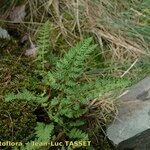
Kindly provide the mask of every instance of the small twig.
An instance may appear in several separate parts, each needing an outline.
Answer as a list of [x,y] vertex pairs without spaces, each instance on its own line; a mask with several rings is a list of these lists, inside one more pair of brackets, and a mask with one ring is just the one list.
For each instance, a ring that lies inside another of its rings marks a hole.
[[144,16],[145,18],[145,15],[137,10],[136,10],[133,8],[129,9],[131,10],[137,14],[139,16]]
[[137,58],[132,65],[121,75],[121,78],[125,76],[132,68],[137,62],[138,60]]
[[80,36],[81,40],[82,39],[82,35],[80,26],[79,15],[79,0],[77,0],[76,3],[76,19],[79,32]]
[[117,99],[122,97],[124,95],[128,93],[129,91],[130,90],[126,90],[126,91],[122,93],[122,94],[117,97]]
[[14,124],[11,116],[9,112],[7,111],[6,111],[8,115],[11,122],[12,128],[11,126],[12,132],[12,137],[11,137],[13,141],[14,130],[13,125]]
[[32,49],[36,47],[35,44],[34,45],[31,39],[30,35],[28,36],[30,44],[30,48]]
[[10,23],[15,24],[32,24],[43,25],[45,23],[33,22],[23,22],[25,21],[21,22],[18,22],[7,20],[0,19],[0,22]]

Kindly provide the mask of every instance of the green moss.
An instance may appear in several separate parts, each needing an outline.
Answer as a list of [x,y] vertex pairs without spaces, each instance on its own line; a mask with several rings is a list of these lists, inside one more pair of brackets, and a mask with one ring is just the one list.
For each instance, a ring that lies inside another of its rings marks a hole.
[[36,66],[34,66],[33,60],[30,59],[24,56],[23,53],[24,49],[22,48],[20,49],[18,45],[17,41],[10,41],[10,43],[5,45],[6,46],[1,48],[0,61],[0,97],[3,97],[6,93],[11,92],[15,92],[23,88],[29,89],[32,90],[39,90],[44,87],[40,84],[40,79],[38,79],[38,75],[37,77],[35,73]]
[[36,117],[33,113],[34,111],[33,106],[26,103],[20,102],[22,103],[6,103],[1,100],[0,101],[0,137],[1,141],[17,141],[26,142],[34,137],[34,128],[36,124]]
[[34,66],[31,60],[30,60],[22,55],[23,53],[23,49],[21,50],[18,45],[18,41],[14,40],[10,40],[12,41],[6,42],[1,48],[0,46],[1,51],[0,56],[0,137],[1,141],[17,141],[26,142],[30,140],[34,137],[34,128],[36,124],[36,115],[34,115],[34,113],[35,105],[24,102],[5,103],[3,100],[4,95],[5,95],[9,92],[16,92],[21,89],[24,88],[34,90],[39,87],[37,86],[40,82],[37,78],[33,73],[34,73]]

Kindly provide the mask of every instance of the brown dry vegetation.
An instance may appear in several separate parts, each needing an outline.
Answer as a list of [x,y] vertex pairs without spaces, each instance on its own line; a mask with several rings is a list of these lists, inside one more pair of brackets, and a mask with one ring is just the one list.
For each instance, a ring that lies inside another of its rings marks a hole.
[[[124,1],[120,2],[119,0],[112,1],[108,0],[72,0],[43,0],[41,1],[34,0],[30,1],[21,2],[26,5],[27,12],[26,20],[24,24],[34,35],[38,25],[48,19],[51,21],[53,27],[54,33],[53,44],[56,45],[58,40],[62,38],[67,42],[69,46],[72,46],[75,40],[80,40],[84,38],[88,34],[93,35],[99,44],[102,50],[104,57],[110,57],[114,60],[118,60],[123,62],[128,59],[136,58],[144,54],[149,56],[149,43],[147,40],[150,38],[145,34],[137,30],[139,28],[144,28],[149,26],[149,24],[144,23],[141,18],[145,16],[145,8],[146,7],[142,8],[142,3],[137,0],[129,1]],[[9,17],[13,8],[15,3],[12,2],[12,6],[3,14],[3,18]],[[108,51],[104,50],[106,49],[106,44]],[[149,28],[146,30],[149,31]]]

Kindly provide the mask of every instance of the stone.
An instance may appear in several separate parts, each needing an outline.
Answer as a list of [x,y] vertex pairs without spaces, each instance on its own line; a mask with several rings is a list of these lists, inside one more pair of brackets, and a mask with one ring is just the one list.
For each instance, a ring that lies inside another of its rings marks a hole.
[[119,144],[117,147],[118,150],[149,150],[150,148],[150,129],[146,130],[139,134],[133,137],[129,138],[129,139],[124,141],[120,143]]
[[141,81],[127,90],[119,99],[119,100],[124,102],[137,100],[144,101],[149,99],[150,101],[150,76],[149,76],[145,78]]
[[[118,99],[120,104],[118,108],[118,113],[113,121],[109,126],[107,129],[107,136],[119,150],[149,150],[150,148],[150,140],[146,140],[150,138],[150,88],[150,76],[149,76],[144,79],[135,85],[130,88]],[[148,145],[149,149],[146,149]]]

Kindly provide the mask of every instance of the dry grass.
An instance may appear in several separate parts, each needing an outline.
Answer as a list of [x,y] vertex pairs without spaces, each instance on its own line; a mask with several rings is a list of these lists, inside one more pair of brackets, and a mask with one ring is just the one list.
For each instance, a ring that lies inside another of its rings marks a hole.
[[106,127],[110,122],[113,117],[117,114],[117,107],[115,101],[112,99],[110,99],[110,95],[108,94],[109,95],[101,96],[100,98],[92,100],[90,104],[89,102],[88,108],[89,107],[90,112],[85,116],[87,121],[87,132],[88,130],[91,138],[91,140],[92,142],[97,149],[101,149],[101,148],[109,150],[111,146],[109,144],[106,137]]
[[[137,31],[136,28],[144,28],[149,26],[146,24],[142,24],[140,20],[142,13],[136,9],[136,5],[140,5],[137,0],[127,2],[123,1],[121,4],[119,0],[112,2],[109,0],[96,1],[96,0],[90,1],[92,0],[61,0],[63,1],[55,0],[49,0],[45,2],[45,9],[52,17],[52,21],[54,25],[60,30],[59,34],[57,37],[62,35],[69,45],[73,45],[74,39],[82,39],[86,34],[90,34],[94,35],[102,48],[107,44],[111,50],[108,54],[106,53],[104,54],[106,58],[106,54],[113,59],[118,60],[124,60],[136,58],[142,55],[149,55],[149,42],[145,39],[147,38],[144,34]],[[125,12],[129,17],[125,18]],[[132,14],[132,19],[131,17]]]
[[[109,97],[103,96],[98,99],[91,100],[93,101],[88,105],[90,106],[88,106],[91,112],[89,113],[87,117],[90,118],[96,119],[95,120],[95,124],[96,122],[97,126],[101,126],[105,125],[104,126],[109,123],[109,122],[117,113],[117,109],[116,102],[112,99],[110,99],[110,94]],[[94,125],[92,121],[91,123]]]
[[[26,4],[27,16],[25,21],[22,25],[26,27],[31,34],[35,34],[39,24],[44,22],[48,19],[50,20],[53,27],[53,45],[54,47],[60,43],[60,39],[62,39],[67,43],[68,47],[72,46],[75,42],[82,39],[89,34],[95,37],[96,41],[99,43],[100,47],[103,52],[103,57],[106,59],[110,59],[114,62],[115,61],[120,61],[123,63],[128,60],[128,61],[136,59],[142,55],[150,55],[149,35],[148,31],[150,31],[149,22],[148,23],[150,14],[146,13],[149,9],[146,4],[142,3],[137,0],[124,0],[120,2],[119,0],[112,1],[110,0],[68,0],[40,0],[42,1],[34,0],[26,0],[24,3]],[[141,19],[146,16],[147,18],[147,23]],[[5,14],[8,15],[8,9]],[[14,6],[11,2],[11,6],[14,7]],[[106,52],[106,45],[108,50]],[[145,0],[145,3],[149,1]],[[61,48],[65,49],[66,47]]]

